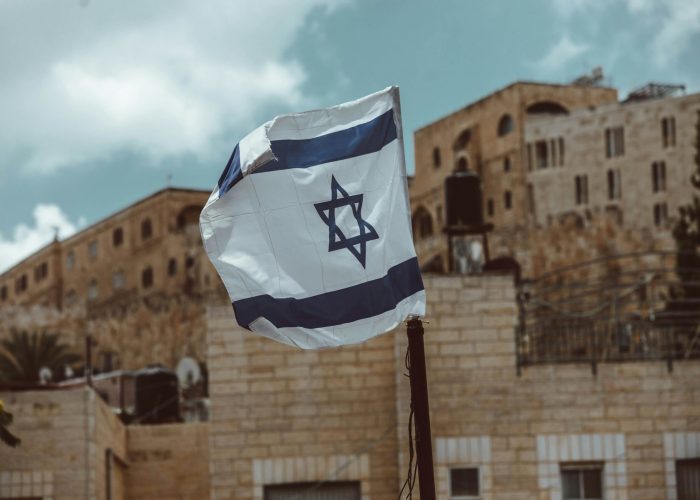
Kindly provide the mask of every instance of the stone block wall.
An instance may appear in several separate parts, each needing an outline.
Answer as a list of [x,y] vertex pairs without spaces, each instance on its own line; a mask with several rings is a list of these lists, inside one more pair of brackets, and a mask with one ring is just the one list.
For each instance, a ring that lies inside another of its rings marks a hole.
[[209,423],[194,423],[192,424],[136,425],[126,427],[128,452],[127,457],[129,467],[124,472],[126,487],[126,498],[130,500],[147,500],[156,498],[160,500],[196,500],[209,498]]
[[[449,471],[455,467],[478,467],[482,499],[556,500],[561,498],[561,466],[579,463],[598,463],[601,467],[606,500],[655,500],[675,497],[675,459],[700,457],[700,364],[696,361],[676,362],[671,373],[663,362],[601,363],[595,376],[588,364],[528,366],[517,375],[515,352],[516,302],[512,277],[496,275],[470,276],[424,276],[428,300],[425,335],[434,456],[439,499],[450,498]],[[405,476],[410,395],[404,365],[407,340],[403,327],[361,345],[332,350],[303,352],[259,337],[236,327],[229,307],[210,309],[208,321],[212,408],[210,452],[212,498],[262,498],[263,485],[340,479],[361,481],[363,498],[394,498]]]

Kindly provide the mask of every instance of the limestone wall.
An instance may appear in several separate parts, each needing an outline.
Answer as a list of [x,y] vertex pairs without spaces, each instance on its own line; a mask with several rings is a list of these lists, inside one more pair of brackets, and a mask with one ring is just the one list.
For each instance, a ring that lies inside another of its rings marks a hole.
[[[425,336],[434,452],[439,498],[449,498],[449,469],[456,466],[479,467],[482,499],[561,499],[560,464],[594,461],[603,465],[606,500],[674,498],[676,458],[700,457],[700,362],[676,362],[671,374],[664,363],[599,364],[597,377],[588,365],[527,366],[519,377],[516,370],[514,327],[518,319],[511,276],[488,275],[479,277],[424,276],[429,301]],[[264,484],[332,479],[354,479],[362,482],[363,498],[394,498],[405,475],[410,382],[403,376],[406,339],[404,329],[381,336],[363,345],[324,351],[301,352],[237,329],[229,308],[214,308],[208,313],[212,408],[210,462],[212,498],[261,498]]]
[[205,423],[138,426],[127,426],[128,468],[125,472],[126,492],[125,498],[131,500],[148,500],[156,498],[160,500],[198,500],[208,498],[210,489],[209,474],[209,424]]

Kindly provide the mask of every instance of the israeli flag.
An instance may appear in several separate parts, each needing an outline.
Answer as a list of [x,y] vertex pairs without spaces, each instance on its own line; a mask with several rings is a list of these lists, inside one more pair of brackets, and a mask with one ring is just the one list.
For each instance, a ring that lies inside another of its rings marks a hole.
[[200,216],[200,227],[205,249],[227,288],[238,323],[253,332],[299,348],[312,349],[358,343],[395,328],[410,315],[425,315],[425,293],[412,239],[402,135],[398,88],[394,87],[336,107],[277,117],[253,131],[239,142]]

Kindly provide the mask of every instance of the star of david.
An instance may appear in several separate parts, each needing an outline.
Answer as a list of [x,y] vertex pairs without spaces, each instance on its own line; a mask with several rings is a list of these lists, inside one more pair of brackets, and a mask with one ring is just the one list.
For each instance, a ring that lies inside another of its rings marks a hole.
[[[366,261],[366,242],[380,238],[377,232],[366,220],[362,219],[361,213],[364,194],[349,195],[342,187],[333,176],[331,186],[332,198],[328,201],[314,204],[319,215],[329,229],[329,240],[328,251],[330,252],[342,249],[348,249],[365,268]],[[348,238],[336,224],[336,217],[335,210],[347,206],[351,207],[353,215],[358,225],[359,234]]]

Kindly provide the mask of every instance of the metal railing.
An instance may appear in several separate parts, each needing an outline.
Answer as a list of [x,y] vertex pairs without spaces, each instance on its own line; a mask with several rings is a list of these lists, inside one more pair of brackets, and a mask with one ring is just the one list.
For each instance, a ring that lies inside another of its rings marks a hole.
[[651,360],[665,360],[672,371],[674,360],[700,358],[700,266],[691,268],[678,268],[676,252],[644,252],[606,257],[570,266],[522,283],[519,288],[518,299],[520,319],[516,334],[516,347],[518,367],[537,364],[589,362],[595,373],[598,363]]

